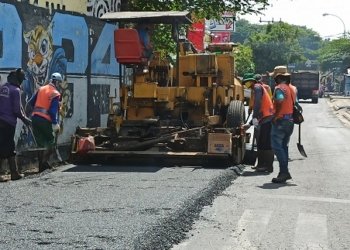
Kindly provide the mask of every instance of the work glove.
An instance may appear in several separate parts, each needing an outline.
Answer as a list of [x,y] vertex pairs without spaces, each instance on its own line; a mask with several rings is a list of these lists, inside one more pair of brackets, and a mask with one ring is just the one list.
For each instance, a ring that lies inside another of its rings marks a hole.
[[58,133],[60,130],[60,125],[58,124],[52,124],[52,129],[54,134]]
[[259,123],[258,119],[257,118],[253,118],[251,121],[251,125],[253,125],[256,129],[258,127]]

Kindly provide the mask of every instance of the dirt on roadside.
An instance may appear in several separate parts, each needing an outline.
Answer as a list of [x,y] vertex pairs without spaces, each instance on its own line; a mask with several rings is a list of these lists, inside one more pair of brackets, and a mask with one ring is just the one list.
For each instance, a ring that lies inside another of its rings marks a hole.
[[348,127],[350,127],[350,97],[338,96],[329,96],[328,100],[327,101],[331,108],[332,107],[333,108],[336,115],[341,122]]

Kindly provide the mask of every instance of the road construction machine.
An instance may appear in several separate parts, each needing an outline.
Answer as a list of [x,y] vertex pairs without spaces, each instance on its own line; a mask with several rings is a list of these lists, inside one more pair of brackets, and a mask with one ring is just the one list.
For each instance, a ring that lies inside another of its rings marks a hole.
[[137,30],[132,28],[122,28],[121,23],[159,23],[172,25],[173,33],[178,35],[180,25],[184,24],[191,25],[189,13],[185,11],[169,11],[167,12],[117,12],[104,14],[101,19],[111,22],[118,22],[120,27],[115,30],[114,37],[116,59],[126,69],[132,72],[130,85],[126,83],[127,75],[121,75],[120,89],[118,98],[111,105],[111,111],[108,118],[108,126],[104,128],[77,128],[72,143],[71,160],[76,163],[92,163],[103,162],[111,160],[116,164],[125,160],[140,160],[144,163],[158,163],[182,165],[199,165],[204,166],[225,163],[233,165],[242,163],[245,151],[246,142],[249,136],[244,129],[245,114],[243,85],[235,75],[234,43],[218,44],[209,44],[206,53],[197,53],[192,49],[189,42],[177,35],[175,39],[177,43],[176,58],[174,65],[165,57],[156,52],[151,60],[145,63],[142,46]]

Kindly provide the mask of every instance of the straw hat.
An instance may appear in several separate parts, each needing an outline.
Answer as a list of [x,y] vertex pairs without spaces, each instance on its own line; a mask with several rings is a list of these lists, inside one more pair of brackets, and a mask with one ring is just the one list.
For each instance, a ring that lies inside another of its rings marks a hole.
[[271,73],[268,74],[274,78],[280,75],[286,76],[290,76],[290,72],[289,74],[286,66],[277,66],[273,69],[275,70]]

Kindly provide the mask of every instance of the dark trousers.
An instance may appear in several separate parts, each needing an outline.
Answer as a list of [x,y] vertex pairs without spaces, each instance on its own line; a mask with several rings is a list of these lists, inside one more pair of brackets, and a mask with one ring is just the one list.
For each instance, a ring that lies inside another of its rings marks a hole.
[[266,122],[259,125],[259,130],[257,134],[257,149],[260,150],[271,150],[271,122]]
[[16,155],[14,138],[15,132],[15,127],[1,120],[0,121],[0,159],[4,159],[12,157]]

